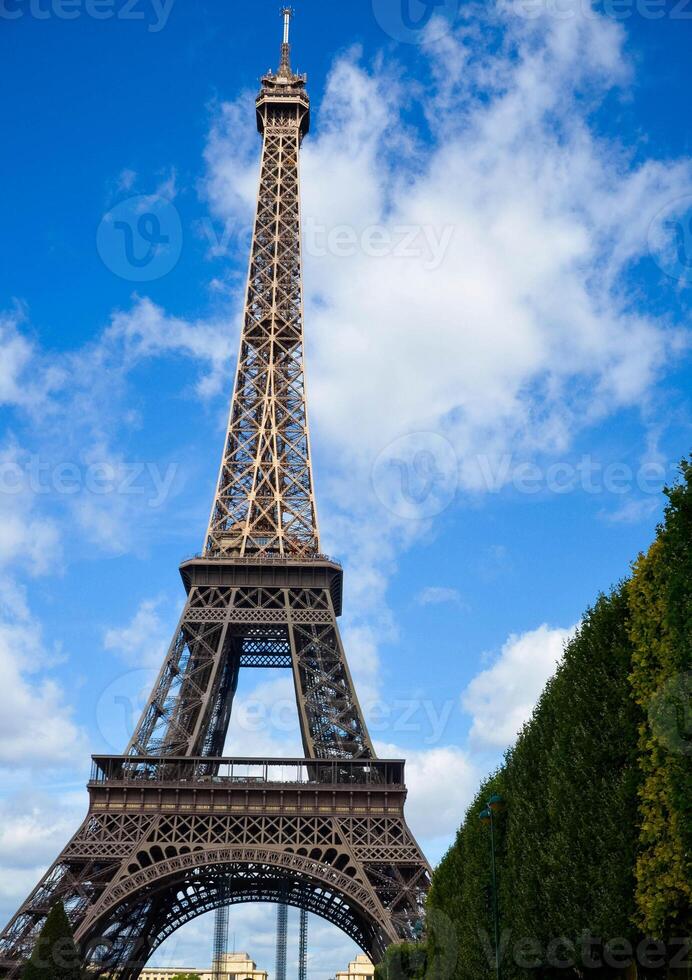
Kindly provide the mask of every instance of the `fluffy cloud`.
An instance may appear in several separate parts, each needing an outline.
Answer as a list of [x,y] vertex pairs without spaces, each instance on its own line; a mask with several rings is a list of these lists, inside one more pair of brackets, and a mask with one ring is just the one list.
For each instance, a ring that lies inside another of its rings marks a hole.
[[110,651],[114,651],[129,665],[135,667],[160,667],[164,659],[171,637],[171,628],[170,617],[161,617],[161,609],[165,601],[160,597],[142,601],[130,622],[123,627],[107,629],[104,636],[104,648]]
[[137,297],[129,310],[115,312],[108,327],[101,338],[97,350],[98,358],[112,360],[123,369],[129,370],[144,359],[170,354],[188,358],[198,363],[202,369],[195,385],[196,393],[206,398],[228,388],[229,369],[234,349],[234,339],[237,329],[230,319],[191,321],[168,315],[149,299]]
[[519,635],[511,635],[503,646],[500,655],[493,665],[474,678],[462,695],[462,706],[472,717],[470,739],[483,746],[505,748],[513,741],[523,725],[530,717],[534,707],[547,681],[552,675],[562,655],[565,643],[574,635],[575,627],[569,629],[551,628],[545,624],[536,629]]
[[473,797],[480,775],[466,752],[454,746],[440,747],[425,751],[415,751],[392,744],[378,743],[376,747],[380,758],[406,758],[406,780],[408,791],[406,810],[407,821],[416,836],[428,852],[435,850],[440,839],[447,841],[460,824],[466,809]]
[[0,676],[4,679],[0,691],[0,766],[12,769],[70,767],[78,757],[87,758],[87,747],[84,735],[73,720],[67,693],[47,672],[55,658],[55,651],[47,650],[39,624],[32,618],[25,604],[23,594],[6,583],[0,597]]
[[[0,561],[18,556],[38,572],[53,561],[58,551],[59,524],[66,520],[79,526],[79,540],[97,546],[102,552],[121,554],[141,547],[149,528],[156,526],[168,498],[180,492],[185,477],[180,465],[167,460],[135,464],[122,449],[125,438],[140,422],[128,398],[130,377],[137,367],[156,358],[185,358],[199,366],[187,396],[208,399],[228,390],[237,323],[233,328],[226,318],[193,321],[171,316],[146,298],[135,296],[127,310],[116,310],[94,340],[75,350],[57,353],[44,350],[33,340],[23,310],[0,314],[0,403],[15,409],[18,426],[24,429],[22,446],[12,439],[0,450],[0,512],[3,516],[0,534]],[[67,481],[73,481],[69,489],[62,488]]]
[[2,871],[0,878],[0,921],[4,924],[16,911],[19,905],[34,887],[80,824],[86,812],[86,793],[80,793],[78,799],[67,796],[50,797],[33,791],[23,792],[0,801],[0,864]]
[[423,589],[416,597],[416,600],[421,606],[446,604],[461,605],[462,601],[459,591],[456,588],[431,586]]
[[[312,136],[303,149],[303,190],[311,403],[320,445],[326,446],[333,466],[359,480],[359,498],[372,505],[367,479],[376,455],[401,434],[430,430],[445,435],[457,453],[464,488],[482,485],[474,457],[519,450],[529,454],[564,452],[580,427],[645,398],[678,338],[628,300],[622,285],[631,263],[646,254],[646,219],[689,185],[690,161],[632,163],[618,146],[592,131],[588,118],[601,99],[628,79],[621,26],[601,16],[529,20],[474,5],[474,36],[464,30],[427,47],[432,84],[420,90],[380,62],[370,70],[353,51],[334,64]],[[223,108],[207,145],[208,196],[217,214],[230,219],[246,213],[256,164],[247,151],[252,117],[234,105]],[[430,147],[408,123],[407,108],[421,96],[435,137]],[[499,31],[503,44],[483,43]]]
[[0,566],[13,566],[13,570],[20,568],[34,575],[43,574],[54,568],[61,554],[61,539],[59,526],[42,505],[46,500],[31,491],[29,472],[35,457],[23,450],[14,440],[10,440],[0,451]]

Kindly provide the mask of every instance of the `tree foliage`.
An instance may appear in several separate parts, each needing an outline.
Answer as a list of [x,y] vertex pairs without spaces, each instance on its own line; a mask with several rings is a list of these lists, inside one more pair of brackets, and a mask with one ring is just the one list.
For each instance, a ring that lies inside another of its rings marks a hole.
[[[453,845],[435,872],[427,908],[452,920],[457,944],[455,980],[485,980],[494,977],[488,829],[477,819],[491,793],[501,793],[508,805],[496,828],[503,978],[537,977],[630,976],[604,944],[622,938],[634,948],[649,937],[667,942],[690,935],[691,876],[689,864],[691,827],[689,698],[692,633],[692,466],[683,463],[681,483],[669,491],[665,521],[647,555],[636,561],[632,578],[598,599],[586,616],[500,771],[485,783],[471,805]],[[426,950],[428,969],[439,951],[434,929],[429,927]],[[598,973],[584,971],[583,961],[591,956],[606,960]],[[638,976],[661,975],[653,969]]]
[[682,464],[683,482],[667,492],[669,500],[665,522],[649,551],[636,562],[628,590],[632,612],[631,635],[633,650],[631,680],[634,698],[645,713],[639,728],[639,764],[643,777],[639,803],[640,825],[640,847],[636,865],[637,922],[643,930],[666,939],[689,932],[692,903],[692,870],[690,863],[692,839],[692,780],[690,758],[692,743],[689,708],[692,656],[692,465]]
[[57,903],[52,909],[47,917],[36,943],[30,959],[23,969],[22,980],[77,980],[83,976],[80,958],[74,939],[73,932],[62,903]]

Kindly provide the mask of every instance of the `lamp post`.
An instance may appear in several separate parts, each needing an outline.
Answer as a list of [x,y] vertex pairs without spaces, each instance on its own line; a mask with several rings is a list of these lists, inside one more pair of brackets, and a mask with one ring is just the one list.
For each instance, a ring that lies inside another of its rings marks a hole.
[[492,881],[492,896],[495,946],[495,970],[496,980],[500,980],[500,947],[498,902],[495,847],[495,817],[504,807],[504,799],[498,794],[493,794],[487,802],[486,806],[479,815],[481,822],[490,827]]

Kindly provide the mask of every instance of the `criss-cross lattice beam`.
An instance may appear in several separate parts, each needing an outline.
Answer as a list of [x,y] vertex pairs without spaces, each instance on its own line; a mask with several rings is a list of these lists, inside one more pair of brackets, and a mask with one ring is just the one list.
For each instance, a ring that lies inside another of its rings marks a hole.
[[284,66],[277,76],[266,76],[257,109],[264,137],[259,190],[251,253],[244,318],[233,398],[217,488],[205,544],[207,556],[277,555],[284,556],[315,554],[320,550],[313,484],[305,392],[299,162],[300,141],[307,130],[309,107],[303,79]]
[[128,747],[128,755],[222,756],[241,665],[288,666],[293,669],[302,738],[307,758],[372,758],[374,753],[349,670],[329,589],[251,587],[193,586],[175,636],[153,690]]

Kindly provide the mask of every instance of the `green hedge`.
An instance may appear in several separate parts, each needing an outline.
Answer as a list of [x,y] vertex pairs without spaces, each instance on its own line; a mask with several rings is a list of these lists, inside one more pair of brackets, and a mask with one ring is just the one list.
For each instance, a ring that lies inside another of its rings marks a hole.
[[639,763],[644,778],[640,791],[640,847],[636,867],[637,922],[642,930],[664,937],[689,931],[692,902],[692,786],[690,705],[692,657],[692,466],[682,464],[683,481],[670,492],[666,520],[648,554],[639,558],[628,591],[632,613],[631,636],[633,650],[632,691],[644,714],[639,731]]
[[[503,937],[503,978],[634,977],[624,966],[628,949],[592,947],[585,937],[605,941],[624,940],[635,949],[650,936],[669,944],[690,935],[691,875],[689,866],[691,817],[689,699],[690,645],[692,641],[692,467],[683,463],[681,482],[667,493],[669,501],[664,522],[648,554],[636,562],[632,578],[598,600],[586,614],[577,635],[567,644],[561,663],[500,771],[485,783],[469,809],[455,842],[435,872],[429,900],[428,963],[434,963],[437,943],[434,916],[453,922],[457,965],[447,975],[463,980],[493,978],[489,830],[477,818],[491,793],[501,793],[508,805],[497,826],[499,899]],[[652,965],[638,976],[688,976],[655,968],[662,951],[652,946],[646,949]],[[575,961],[574,967],[552,965],[556,960]],[[592,968],[596,959],[604,961],[601,969]]]

